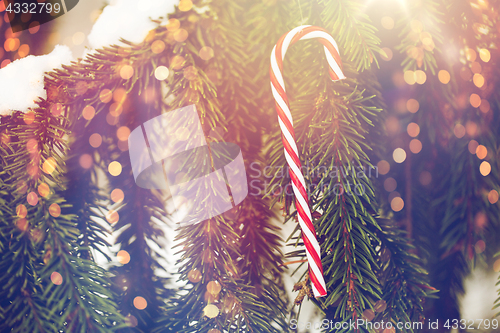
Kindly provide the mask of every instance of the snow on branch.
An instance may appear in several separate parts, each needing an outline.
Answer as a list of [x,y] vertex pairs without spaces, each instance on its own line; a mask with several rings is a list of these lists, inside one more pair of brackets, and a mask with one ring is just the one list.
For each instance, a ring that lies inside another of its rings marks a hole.
[[132,43],[140,43],[145,39],[150,30],[153,30],[158,25],[151,21],[162,17],[166,17],[168,13],[174,12],[174,5],[178,4],[178,0],[116,0],[104,8],[102,13],[95,23],[88,37],[91,46],[95,49],[119,43],[120,37]]
[[51,53],[46,55],[38,56],[31,55],[21,59],[16,60],[0,70],[0,115],[9,115],[14,111],[26,112],[31,108],[35,108],[38,97],[46,98],[47,94],[44,88],[44,77],[45,73],[54,69],[59,68],[64,64],[69,64],[73,58],[71,50],[67,46],[57,45]]

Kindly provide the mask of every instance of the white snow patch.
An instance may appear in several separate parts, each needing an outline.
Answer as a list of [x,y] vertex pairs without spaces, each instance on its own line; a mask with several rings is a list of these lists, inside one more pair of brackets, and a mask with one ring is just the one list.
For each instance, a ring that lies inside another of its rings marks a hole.
[[70,50],[67,46],[57,45],[51,53],[46,55],[38,56],[31,55],[21,59],[16,60],[0,70],[0,115],[9,115],[14,111],[19,111],[26,112],[31,108],[36,108],[35,102],[39,97],[46,98],[47,96],[44,86],[44,74],[56,68],[61,68],[61,64],[69,64],[73,58]]
[[91,32],[88,36],[89,44],[95,49],[119,43],[119,39],[121,38],[134,43],[141,43],[145,38],[150,30],[153,30],[157,25],[150,20],[162,17],[166,17],[168,13],[174,12],[174,5],[178,4],[179,0],[116,0],[104,8],[102,13],[92,28]]

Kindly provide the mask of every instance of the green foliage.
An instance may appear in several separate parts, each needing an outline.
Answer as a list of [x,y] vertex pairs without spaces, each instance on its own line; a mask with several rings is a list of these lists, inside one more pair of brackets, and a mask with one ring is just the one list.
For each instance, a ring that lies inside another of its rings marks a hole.
[[429,71],[435,76],[438,65],[434,54],[434,50],[440,51],[441,46],[443,42],[443,37],[441,27],[443,23],[443,9],[441,4],[433,0],[420,0],[408,2],[406,10],[408,12],[398,20],[396,28],[401,31],[399,37],[403,38],[397,48],[400,52],[408,55],[402,63],[403,70],[415,70],[420,67],[425,71]]
[[380,53],[380,39],[376,34],[377,30],[371,23],[369,16],[364,11],[365,5],[362,1],[332,0],[320,0],[318,3],[324,6],[321,12],[321,20],[325,23],[325,27],[331,32],[345,56],[343,61],[350,62],[358,72],[369,69],[374,61],[378,63],[374,53]]
[[[15,114],[4,130],[11,138],[2,160],[3,167],[4,187],[10,194],[8,207],[16,207],[16,215],[12,212],[2,230],[2,237],[10,242],[3,250],[1,265],[10,274],[2,275],[2,299],[10,303],[6,308],[6,317],[2,330],[23,331],[30,326],[34,332],[55,331],[65,328],[79,332],[108,332],[124,321],[117,311],[109,287],[108,277],[104,270],[91,261],[81,257],[77,239],[79,235],[74,214],[60,214],[64,202],[54,191],[64,188],[60,176],[64,168],[64,163],[58,164],[57,171],[49,172],[42,164],[51,157],[56,161],[62,161],[67,146],[61,138],[67,124],[65,117],[56,118],[42,107],[34,111],[34,119],[31,123],[19,113]],[[47,102],[41,101],[40,106]]]
[[[383,302],[379,303],[380,308],[386,306],[387,310],[376,317],[374,321],[390,320],[394,323],[416,323],[424,321],[424,303],[426,298],[437,296],[433,295],[438,292],[435,288],[429,286],[428,282],[427,273],[423,268],[423,261],[415,254],[416,250],[414,246],[408,242],[405,232],[395,226],[392,221],[385,219],[377,219],[382,230],[376,233],[381,240],[381,244],[378,257],[380,270],[379,274],[381,282],[383,286],[382,295]],[[403,328],[402,332],[414,332],[412,325],[410,329]]]
[[[445,39],[463,51],[498,45],[497,18],[494,11],[477,12],[466,3],[424,0],[412,1],[398,23],[400,33],[397,48],[406,56],[399,71],[422,69],[427,73],[426,85],[410,87],[409,92],[421,103],[416,115],[400,116],[402,124],[418,122],[426,151],[407,159],[404,172],[392,171],[399,184],[403,184],[406,214],[390,213],[374,164],[386,153],[382,88],[373,69],[381,40],[363,1],[331,0],[307,0],[296,3],[282,0],[194,2],[194,9],[172,13],[188,37],[182,40],[171,25],[158,25],[142,43],[107,47],[68,67],[49,73],[45,83],[48,97],[26,116],[17,112],[0,120],[0,271],[6,272],[0,276],[0,330],[7,332],[211,332],[287,332],[288,301],[282,276],[284,268],[280,230],[271,220],[276,216],[270,208],[280,200],[286,221],[297,219],[292,197],[286,190],[290,184],[268,78],[269,56],[278,37],[300,24],[312,24],[326,28],[338,42],[347,80],[334,83],[330,80],[322,46],[313,41],[302,41],[290,49],[284,62],[284,78],[291,105],[300,157],[307,171],[305,175],[315,225],[321,248],[328,297],[311,300],[325,318],[339,323],[374,315],[374,321],[418,322],[431,312],[434,318],[459,317],[457,297],[462,291],[464,278],[476,257],[478,240],[488,244],[485,256],[491,255],[498,237],[499,207],[488,195],[498,188],[498,96],[490,89],[478,90],[459,74],[472,62],[464,56],[459,66],[447,62],[444,32],[448,25],[456,29]],[[155,116],[191,104],[196,105],[208,143],[235,142],[242,150],[249,184],[267,196],[251,194],[239,206],[222,215],[196,224],[177,226],[176,244],[181,259],[167,271],[158,249],[166,245],[164,232],[170,230],[167,193],[137,188],[133,178],[127,144],[117,133],[118,128],[131,130]],[[109,259],[108,232],[113,234],[115,249],[130,253],[130,262],[121,265],[109,264],[107,271],[96,263],[97,256]],[[469,152],[471,138],[486,147],[492,171],[486,177],[478,173],[482,161]],[[306,261],[298,225],[286,242],[295,249],[285,254],[294,261]],[[295,289],[300,291],[295,303],[300,305],[310,293],[308,276],[300,266]],[[500,84],[497,58],[481,66],[489,86]],[[411,174],[430,170],[436,182],[432,189],[412,183]],[[475,109],[466,104],[472,91],[481,95],[494,112]],[[450,72],[452,81],[444,86],[434,74],[442,68]],[[161,82],[154,77],[158,66],[169,67],[169,78]],[[132,77],[124,80],[119,73],[125,64],[134,68]],[[123,170],[116,176],[107,170],[111,162],[119,162]],[[181,287],[174,291],[167,276],[175,272]],[[140,296],[147,301],[146,309],[139,310],[133,301]],[[455,134],[456,124],[468,127],[465,138]],[[124,199],[110,200],[112,190],[123,190]],[[99,134],[103,144],[89,145],[89,136]],[[97,111],[92,118],[81,114],[87,106]],[[270,178],[262,174],[265,164],[275,171]],[[114,210],[119,218],[114,222],[107,211]],[[153,44],[166,46],[152,53]],[[430,270],[431,288],[425,268]]]

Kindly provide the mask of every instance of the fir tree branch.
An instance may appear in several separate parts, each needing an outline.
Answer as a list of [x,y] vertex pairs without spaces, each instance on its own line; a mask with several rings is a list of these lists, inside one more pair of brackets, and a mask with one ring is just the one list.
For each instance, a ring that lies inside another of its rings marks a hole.
[[443,8],[439,8],[441,4],[433,0],[421,0],[409,2],[407,10],[410,15],[406,15],[406,13],[402,13],[402,18],[397,23],[397,28],[401,31],[399,36],[403,38],[397,48],[402,53],[406,52],[407,56],[402,65],[404,71],[411,69],[413,70],[423,67],[424,71],[428,70],[434,75],[436,74],[437,64],[434,54],[434,50],[440,51],[441,46],[443,42],[441,26],[442,22]]
[[377,60],[374,53],[380,53],[380,40],[376,33],[377,30],[371,23],[368,15],[364,13],[362,9],[364,5],[361,1],[331,0],[320,0],[318,3],[324,6],[321,14],[321,18],[328,30],[332,31],[332,35],[338,43],[345,61],[351,62],[355,69],[359,72],[369,69],[373,61],[378,65]]
[[[31,263],[35,281],[41,288],[40,293],[52,320],[46,321],[59,330],[65,325],[77,330],[109,331],[118,325],[122,318],[119,314],[109,292],[105,287],[107,277],[101,268],[79,257],[76,242],[78,234],[73,216],[61,214],[61,203],[53,189],[61,188],[63,184],[58,176],[64,166],[60,164],[50,169],[45,162],[52,158],[57,161],[62,160],[62,156],[66,150],[62,137],[67,123],[64,117],[53,116],[48,109],[44,108],[48,103],[42,100],[39,104],[41,107],[33,112],[33,119],[17,115],[17,124],[9,129],[9,134],[18,139],[11,143],[13,153],[6,158],[7,165],[25,164],[26,168],[8,168],[11,192],[16,194],[11,202],[17,209],[17,213],[20,218],[16,221],[17,227],[29,236],[29,241],[38,248],[44,247],[43,263],[40,253]],[[21,291],[24,297],[30,297],[27,301],[32,309],[31,291],[26,291],[22,286]],[[20,299],[9,295],[15,305]],[[11,322],[13,330],[20,323]],[[21,273],[26,264],[21,262]],[[16,314],[17,319],[28,319]],[[100,311],[93,309],[94,304]],[[23,203],[27,202],[29,208]],[[53,175],[49,177],[44,174]]]
[[376,231],[377,235],[381,241],[381,244],[378,257],[380,262],[380,280],[383,287],[382,296],[382,300],[375,304],[374,311],[380,312],[373,321],[389,320],[395,323],[411,323],[410,328],[404,325],[403,326],[402,332],[415,332],[413,323],[424,322],[424,304],[426,298],[433,297],[437,290],[428,284],[427,273],[422,265],[422,261],[414,254],[415,248],[409,243],[405,233],[400,229],[391,221],[387,219],[377,219],[383,231]]

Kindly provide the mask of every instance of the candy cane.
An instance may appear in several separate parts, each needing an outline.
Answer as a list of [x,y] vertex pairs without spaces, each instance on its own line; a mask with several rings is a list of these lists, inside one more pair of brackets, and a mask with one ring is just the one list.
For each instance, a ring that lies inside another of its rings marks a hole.
[[315,297],[322,297],[327,295],[322,265],[320,248],[312,221],[305,181],[301,169],[301,165],[295,140],[292,115],[289,109],[289,103],[286,95],[284,82],[282,74],[283,62],[287,48],[299,40],[317,38],[323,44],[329,66],[329,73],[332,80],[337,81],[345,78],[342,69],[342,65],[337,45],[333,38],[323,29],[318,27],[305,25],[295,28],[281,37],[273,49],[271,56],[270,75],[272,92],[275,100],[279,123],[282,133],[282,140],[284,147],[285,157],[289,166],[289,172],[292,182],[292,186],[295,196],[295,204],[298,214],[298,220],[301,227],[309,265],[309,274],[312,284],[313,293]]

